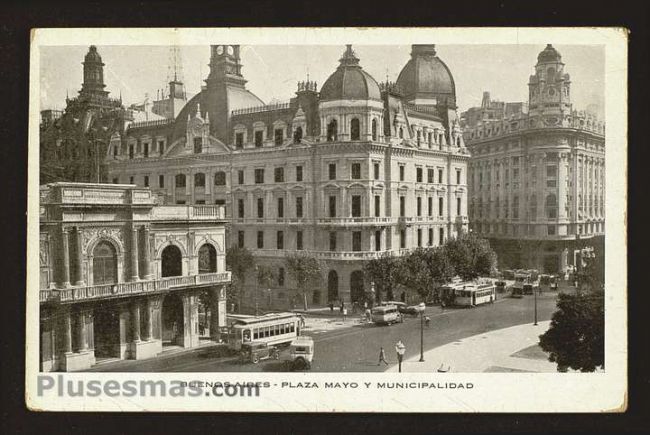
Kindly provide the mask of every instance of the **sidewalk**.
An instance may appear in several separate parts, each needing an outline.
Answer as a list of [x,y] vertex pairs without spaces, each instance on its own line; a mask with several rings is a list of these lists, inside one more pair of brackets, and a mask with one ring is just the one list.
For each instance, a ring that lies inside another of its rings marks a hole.
[[[550,321],[541,322],[536,326],[529,324],[520,325],[473,336],[429,350],[424,353],[424,362],[419,362],[419,355],[405,360],[402,364],[402,372],[436,372],[441,367],[445,370],[456,373],[497,372],[557,372],[556,364],[548,361],[546,353],[538,346],[539,338],[550,326]],[[398,366],[396,362],[386,371],[391,372],[398,372]],[[419,345],[419,343],[408,343],[407,346]]]

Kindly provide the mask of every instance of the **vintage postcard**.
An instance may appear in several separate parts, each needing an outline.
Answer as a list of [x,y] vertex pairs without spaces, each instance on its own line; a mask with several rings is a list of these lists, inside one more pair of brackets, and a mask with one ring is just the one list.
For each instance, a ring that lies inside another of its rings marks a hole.
[[626,273],[627,35],[625,29],[603,28],[313,28],[115,29],[36,29],[32,31],[30,93],[26,402],[30,409],[56,411],[519,412],[622,412],[627,407],[627,277]]

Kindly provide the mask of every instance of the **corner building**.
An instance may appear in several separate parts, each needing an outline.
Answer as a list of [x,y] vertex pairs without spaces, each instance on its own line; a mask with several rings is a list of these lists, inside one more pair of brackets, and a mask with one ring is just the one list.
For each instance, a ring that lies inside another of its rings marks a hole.
[[575,110],[571,102],[571,82],[559,52],[549,44],[538,56],[534,74],[530,76],[528,112],[519,109],[526,106],[519,103],[507,103],[516,110],[509,111],[500,106],[497,114],[486,110],[497,106],[489,102],[489,94],[484,94],[484,107],[471,109],[463,114],[465,139],[472,155],[469,167],[469,205],[470,229],[490,241],[498,255],[500,268],[534,268],[547,273],[565,272],[569,266],[580,267],[583,250],[587,247],[604,244],[605,214],[605,124],[592,113]]
[[[229,221],[229,243],[246,247],[254,253],[259,264],[271,266],[277,278],[270,289],[258,289],[251,275],[243,303],[271,308],[288,308],[297,300],[295,285],[289,277],[285,257],[300,250],[323,261],[323,287],[311,290],[311,303],[320,304],[335,300],[354,301],[365,299],[371,284],[363,281],[363,263],[384,253],[399,255],[418,246],[437,246],[467,227],[467,163],[469,158],[456,112],[455,84],[449,68],[438,58],[434,45],[413,45],[410,59],[395,82],[379,83],[363,69],[351,45],[346,46],[338,66],[318,91],[317,83],[308,80],[297,84],[296,95],[287,102],[267,105],[246,89],[240,58],[240,46],[211,46],[210,73],[201,92],[187,103],[174,122],[133,125],[115,142],[106,162],[111,179],[117,183],[127,181],[151,188],[164,202],[180,204],[225,204]],[[139,144],[150,142],[159,136],[165,147],[145,156]]]

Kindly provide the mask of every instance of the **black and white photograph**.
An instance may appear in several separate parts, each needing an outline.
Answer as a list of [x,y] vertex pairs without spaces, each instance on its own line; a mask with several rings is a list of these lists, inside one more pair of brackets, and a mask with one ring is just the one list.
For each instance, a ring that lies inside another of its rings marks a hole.
[[[610,327],[625,334],[625,276],[612,277],[610,269],[625,274],[623,210],[609,211],[625,183],[625,119],[607,120],[621,100],[611,96],[612,39],[624,60],[625,38],[612,29],[599,41],[563,36],[564,29],[539,32],[521,40],[464,33],[462,38],[395,30],[397,38],[370,38],[345,30],[328,40],[301,39],[294,28],[289,44],[240,36],[247,31],[222,29],[205,40],[175,43],[172,38],[125,43],[88,32],[56,39],[57,30],[47,30],[32,44],[30,182],[35,193],[29,244],[33,260],[29,268],[28,332],[35,341],[27,357],[38,394],[93,395],[70,379],[163,379],[207,396],[216,392],[212,381],[255,382],[261,398],[279,402],[294,394],[328,394],[349,394],[348,387],[371,402],[373,395],[418,394],[488,394],[480,379],[517,384],[519,379],[539,379],[533,390],[544,392],[544,385],[590,384],[598,393],[598,378],[613,388],[603,400],[623,406],[626,339],[605,340]],[[420,410],[420,406],[386,403],[378,409]],[[552,410],[530,402],[521,409]],[[301,410],[320,410],[306,402]],[[575,409],[592,410],[588,401]]]

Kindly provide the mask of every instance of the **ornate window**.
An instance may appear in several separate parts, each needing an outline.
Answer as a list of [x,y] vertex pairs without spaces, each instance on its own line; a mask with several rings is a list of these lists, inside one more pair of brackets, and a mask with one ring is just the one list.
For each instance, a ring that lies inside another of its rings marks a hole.
[[555,219],[557,216],[557,199],[555,195],[554,194],[550,194],[546,196],[545,203],[545,213],[547,218],[551,219]]
[[185,188],[186,186],[186,178],[185,174],[177,174],[175,177],[175,187],[178,188]]
[[327,141],[329,142],[338,140],[337,139],[338,131],[337,120],[333,118],[327,126]]
[[93,285],[110,284],[117,282],[117,258],[114,246],[108,242],[102,241],[93,249]]
[[226,185],[226,176],[225,172],[221,171],[215,173],[214,178],[214,182],[215,186],[222,186]]
[[200,187],[204,188],[205,186],[205,174],[203,173],[198,173],[194,175],[194,186],[196,187]]
[[375,119],[372,120],[371,129],[372,139],[373,141],[377,141],[378,136],[377,133],[377,120]]
[[198,264],[199,274],[209,273],[213,273],[217,272],[217,257],[215,248],[211,244],[206,243],[199,249],[198,256]]
[[360,122],[358,118],[353,118],[351,121],[350,125],[351,131],[351,140],[360,140]]

